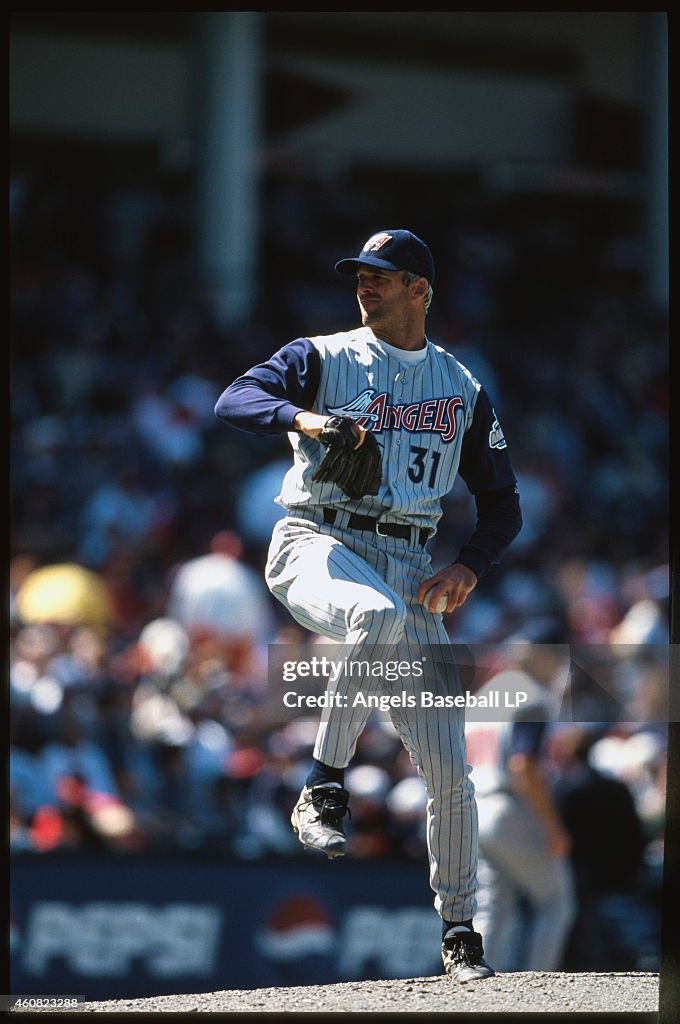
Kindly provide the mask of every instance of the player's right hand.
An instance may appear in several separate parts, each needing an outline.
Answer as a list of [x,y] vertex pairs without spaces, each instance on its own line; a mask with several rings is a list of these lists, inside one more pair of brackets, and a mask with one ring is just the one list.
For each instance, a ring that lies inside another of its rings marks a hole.
[[455,563],[437,572],[433,577],[421,583],[416,599],[428,610],[434,612],[439,599],[447,595],[446,613],[450,613],[464,604],[470,594],[478,582],[476,574],[470,569],[460,563]]
[[316,439],[324,428],[326,423],[330,417],[307,411],[301,411],[295,417],[293,424],[296,431]]
[[[295,416],[294,424],[295,430],[313,438],[318,438],[321,433],[328,422],[332,417],[306,411],[302,411]],[[358,438],[356,447],[359,448],[363,443],[368,430],[354,422],[353,426]]]

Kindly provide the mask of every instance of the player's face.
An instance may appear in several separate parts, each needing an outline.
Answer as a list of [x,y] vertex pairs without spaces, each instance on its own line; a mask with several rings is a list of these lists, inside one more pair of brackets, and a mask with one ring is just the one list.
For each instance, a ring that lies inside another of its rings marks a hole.
[[357,298],[361,312],[363,325],[373,328],[388,326],[399,321],[407,312],[409,305],[409,288],[404,284],[402,271],[391,271],[365,266],[357,270]]

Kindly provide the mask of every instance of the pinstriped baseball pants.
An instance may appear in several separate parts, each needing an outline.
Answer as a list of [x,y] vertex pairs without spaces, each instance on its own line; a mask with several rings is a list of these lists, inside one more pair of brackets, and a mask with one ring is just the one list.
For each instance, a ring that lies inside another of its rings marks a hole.
[[[304,518],[291,513],[275,525],[264,575],[269,589],[303,628],[344,645],[341,653],[349,661],[368,658],[372,650],[384,658],[387,649],[412,663],[439,645],[450,645],[440,616],[428,612],[415,600],[420,583],[431,575],[430,558],[425,549],[406,540],[341,528],[347,514],[341,512],[331,528],[305,509]],[[463,709],[450,709],[440,712],[420,708],[420,692],[427,684],[421,679],[408,677],[391,683],[382,678],[360,679],[344,675],[328,687],[346,699],[346,706],[323,709],[313,755],[325,764],[346,768],[354,754],[358,739],[372,709],[352,705],[358,687],[363,693],[412,694],[416,707],[389,707],[390,718],[427,790],[427,838],[431,886],[435,896],[434,906],[444,920],[456,922],[472,918],[476,908],[478,824],[474,789],[466,760]]]

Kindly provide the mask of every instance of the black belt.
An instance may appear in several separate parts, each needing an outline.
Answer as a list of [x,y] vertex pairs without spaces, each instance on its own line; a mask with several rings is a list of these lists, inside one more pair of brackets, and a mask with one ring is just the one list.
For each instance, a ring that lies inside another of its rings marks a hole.
[[[430,536],[430,529],[412,527],[402,524],[383,522],[375,518],[354,513],[350,513],[347,525],[348,529],[369,530],[381,536],[388,536],[411,541],[412,530],[416,530],[419,546],[425,546]],[[333,525],[337,517],[338,510],[330,507],[323,507],[324,524]]]

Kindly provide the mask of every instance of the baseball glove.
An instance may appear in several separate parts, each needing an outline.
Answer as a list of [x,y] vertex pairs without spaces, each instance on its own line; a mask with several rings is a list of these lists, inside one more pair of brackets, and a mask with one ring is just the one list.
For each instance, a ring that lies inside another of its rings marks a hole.
[[381,448],[374,435],[369,430],[365,435],[364,440],[360,447],[356,447],[359,435],[354,423],[350,418],[341,416],[332,416],[327,422],[318,439],[327,449],[324,459],[313,475],[314,482],[332,482],[338,485],[349,498],[358,499],[366,495],[377,495],[381,482]]

